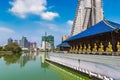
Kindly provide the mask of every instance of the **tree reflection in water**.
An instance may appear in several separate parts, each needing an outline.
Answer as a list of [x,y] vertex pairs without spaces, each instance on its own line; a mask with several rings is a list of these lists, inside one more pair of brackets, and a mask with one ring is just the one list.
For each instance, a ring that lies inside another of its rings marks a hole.
[[3,54],[5,55],[0,55],[0,58],[2,58],[4,59],[4,62],[5,60],[7,65],[14,64],[17,62],[18,62],[18,61],[20,58],[21,54],[15,54],[13,53],[9,55]]
[[8,53],[4,54],[5,53],[1,54],[0,53],[0,58],[3,58],[7,65],[13,64],[17,63],[20,64],[20,67],[24,67],[27,62],[32,60],[33,61],[37,60],[36,59],[36,56],[39,54],[31,53],[30,53],[17,54],[16,52],[16,54],[14,53],[6,54]]

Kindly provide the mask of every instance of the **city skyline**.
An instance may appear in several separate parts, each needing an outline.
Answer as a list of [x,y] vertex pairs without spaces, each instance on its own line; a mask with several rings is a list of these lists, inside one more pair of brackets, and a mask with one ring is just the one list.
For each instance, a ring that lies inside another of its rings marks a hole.
[[11,38],[8,38],[7,43],[8,44],[16,42],[21,48],[31,49],[32,48],[37,48],[37,43],[36,42],[32,42],[27,39],[27,37],[23,36],[22,36],[20,40],[15,40]]
[[[34,41],[40,44],[41,40],[41,36],[44,36],[46,31],[49,34],[54,36],[55,38],[55,45],[59,44],[63,35],[70,35],[71,30],[73,21],[75,16],[77,5],[78,0],[70,0],[72,1],[66,0],[63,2],[64,1],[48,0],[31,0],[34,2],[30,2],[30,0],[9,0],[5,1],[4,0],[0,0],[0,38],[0,46],[5,44],[6,43],[8,38],[11,37],[11,38],[19,40],[22,36],[27,36],[30,41]],[[108,0],[103,0],[103,6],[104,14],[106,19],[112,21],[119,23],[120,23],[120,10],[119,12],[120,4],[119,6],[120,1],[119,0],[113,1],[115,0],[111,0],[111,2]]]

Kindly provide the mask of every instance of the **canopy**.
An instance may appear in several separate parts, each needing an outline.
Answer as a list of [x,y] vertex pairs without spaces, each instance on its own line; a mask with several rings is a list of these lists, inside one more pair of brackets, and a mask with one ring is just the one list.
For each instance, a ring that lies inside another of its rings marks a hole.
[[80,33],[76,35],[71,37],[64,41],[65,42],[74,40],[79,39],[81,38],[90,36],[98,34],[112,31],[118,29],[120,29],[120,24],[119,24],[109,21],[104,20],[100,22],[95,25]]
[[70,45],[66,42],[64,42],[60,44],[56,47],[70,47]]

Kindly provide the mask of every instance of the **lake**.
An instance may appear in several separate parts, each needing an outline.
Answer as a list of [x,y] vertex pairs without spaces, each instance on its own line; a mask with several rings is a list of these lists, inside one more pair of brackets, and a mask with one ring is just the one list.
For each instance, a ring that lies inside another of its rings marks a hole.
[[25,53],[21,55],[13,54],[15,55],[6,55],[0,56],[0,80],[91,80],[91,79],[79,73],[77,73],[71,70],[56,64],[55,64],[45,61],[45,54],[43,53]]

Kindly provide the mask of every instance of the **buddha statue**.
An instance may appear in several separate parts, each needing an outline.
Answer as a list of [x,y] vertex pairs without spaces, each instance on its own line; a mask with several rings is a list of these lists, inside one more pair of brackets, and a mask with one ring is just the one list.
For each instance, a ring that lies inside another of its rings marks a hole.
[[91,48],[90,50],[91,47],[89,43],[88,45],[87,52],[91,52]]
[[78,51],[78,46],[76,46],[76,54]]
[[72,48],[73,49],[71,45],[70,50],[70,52],[72,52]]
[[98,52],[104,52],[104,47],[101,41],[99,48],[98,47]]
[[86,45],[84,43],[83,52],[86,52]]
[[107,52],[113,52],[112,45],[109,41],[108,43],[108,47],[106,49]]
[[97,52],[97,46],[95,42],[94,45],[94,46],[92,50],[93,52]]
[[120,42],[117,42],[117,51],[120,52]]
[[82,45],[80,45],[79,52],[82,52]]
[[75,52],[75,46],[73,46],[73,52]]

